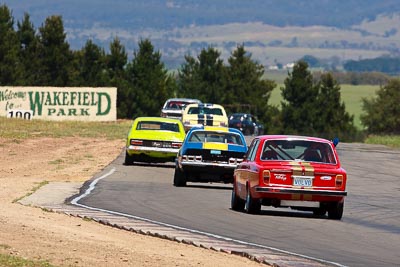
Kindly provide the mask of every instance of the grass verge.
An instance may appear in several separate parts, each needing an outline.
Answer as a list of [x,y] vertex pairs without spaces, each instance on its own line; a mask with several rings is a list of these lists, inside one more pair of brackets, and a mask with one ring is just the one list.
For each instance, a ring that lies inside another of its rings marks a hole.
[[17,140],[35,137],[52,137],[56,138],[69,137],[79,137],[102,138],[106,138],[111,140],[120,139],[125,139],[132,123],[130,120],[119,120],[116,122],[92,122],[70,121],[55,121],[33,120],[13,119],[2,117],[0,117],[0,138],[11,138]]
[[400,148],[400,136],[394,135],[387,135],[381,136],[375,135],[371,135],[366,138],[365,143],[370,144],[378,144],[385,145],[392,148]]
[[0,266],[9,267],[50,267],[54,265],[52,265],[46,261],[34,261],[25,259],[21,257],[3,254],[0,253]]

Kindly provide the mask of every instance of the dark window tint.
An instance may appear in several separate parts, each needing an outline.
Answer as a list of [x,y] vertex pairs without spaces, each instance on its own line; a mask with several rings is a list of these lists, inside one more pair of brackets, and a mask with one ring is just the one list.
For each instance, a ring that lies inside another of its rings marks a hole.
[[209,142],[224,143],[240,145],[243,145],[242,139],[241,139],[240,135],[233,133],[209,132],[211,131],[194,131],[189,138],[189,142]]
[[157,130],[166,131],[179,132],[179,125],[176,123],[159,122],[155,121],[142,121],[137,124],[136,130]]
[[333,164],[337,163],[331,146],[327,143],[318,142],[309,140],[269,140],[264,143],[263,149],[261,155],[261,160],[291,160],[314,162],[320,162]]
[[257,151],[259,146],[259,141],[260,143],[259,139],[254,139],[251,144],[247,153],[246,158],[251,161],[254,161],[256,156]]

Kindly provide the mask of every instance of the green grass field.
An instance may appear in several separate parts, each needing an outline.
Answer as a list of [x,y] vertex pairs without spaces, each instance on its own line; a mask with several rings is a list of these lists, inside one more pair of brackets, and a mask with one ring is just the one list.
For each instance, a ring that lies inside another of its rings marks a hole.
[[[347,85],[341,85],[341,99],[345,104],[347,112],[351,115],[354,115],[354,122],[355,126],[359,129],[363,129],[360,119],[360,115],[362,114],[362,98],[370,98],[374,97],[377,90],[379,90],[379,86],[369,85],[351,85],[345,84]],[[283,87],[283,84],[278,84],[271,94],[271,98],[270,99],[269,104],[274,105],[279,107],[282,100],[281,91],[281,87]]]

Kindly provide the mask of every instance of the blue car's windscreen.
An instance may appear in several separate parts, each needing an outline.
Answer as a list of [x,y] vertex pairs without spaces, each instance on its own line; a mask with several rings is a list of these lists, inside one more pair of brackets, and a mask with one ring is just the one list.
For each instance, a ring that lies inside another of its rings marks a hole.
[[222,133],[222,132],[199,131],[198,131],[194,132],[193,132],[188,141],[191,142],[209,142],[226,143],[230,144],[243,145],[242,139],[241,139],[240,135],[234,133],[226,132]]

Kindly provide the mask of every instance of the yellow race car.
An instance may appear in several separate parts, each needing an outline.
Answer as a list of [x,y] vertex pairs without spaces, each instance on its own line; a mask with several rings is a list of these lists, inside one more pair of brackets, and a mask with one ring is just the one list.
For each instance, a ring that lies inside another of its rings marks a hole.
[[185,133],[183,125],[181,121],[176,119],[163,118],[159,117],[139,117],[134,120],[126,141],[126,146],[125,165],[130,165],[136,162],[156,162],[154,163],[174,161],[185,137]]
[[186,106],[183,112],[182,117],[182,121],[186,132],[192,128],[198,126],[211,126],[224,127],[228,127],[228,118],[225,110],[223,106],[217,104],[203,103],[198,104],[190,104]]

